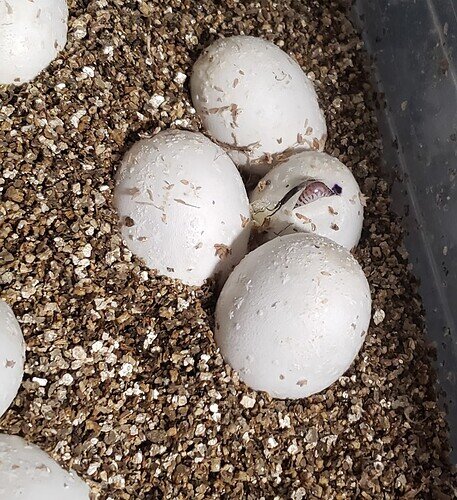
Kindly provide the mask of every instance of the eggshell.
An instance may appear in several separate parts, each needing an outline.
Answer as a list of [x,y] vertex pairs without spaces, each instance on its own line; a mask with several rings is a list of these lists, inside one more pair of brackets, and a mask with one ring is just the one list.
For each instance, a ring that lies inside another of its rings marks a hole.
[[226,153],[202,134],[186,131],[170,130],[159,133],[151,139],[141,140],[133,146],[124,159],[118,173],[114,199],[121,221],[122,236],[131,252],[142,258],[150,268],[157,269],[160,274],[179,279],[190,285],[201,285],[208,278],[219,274],[222,281],[245,254],[250,232],[250,218],[248,198],[240,174]]
[[261,241],[267,241],[279,235],[284,235],[296,232],[310,232],[324,236],[350,249],[356,246],[360,238],[363,222],[363,198],[356,180],[349,169],[337,159],[321,152],[302,152],[292,156],[272,169],[259,183],[251,194],[251,207],[254,221],[261,235]]
[[277,238],[249,253],[234,270],[223,288],[217,304],[215,339],[225,360],[238,372],[241,379],[253,389],[266,391],[275,398],[301,398],[322,391],[338,379],[350,366],[363,344],[370,320],[371,299],[369,286],[361,267],[348,251],[330,240],[316,235],[298,233]]
[[68,472],[63,469],[48,455],[35,445],[29,444],[18,436],[0,434],[0,498],[11,500],[19,499],[24,500],[89,500],[90,488],[73,472]]
[[5,413],[15,398],[22,381],[24,371],[25,353],[25,344],[21,329],[12,310],[4,301],[0,300],[0,417]]
[[326,140],[326,125],[313,84],[294,60],[274,44],[252,36],[235,36],[218,40],[205,50],[194,65],[190,83],[193,104],[209,134],[228,151],[235,163],[249,172],[263,174],[270,170],[272,157],[292,148],[322,150]]
[[12,84],[19,85],[36,77],[57,55],[60,50],[65,46],[67,39],[68,8],[65,0],[0,0],[0,84]]

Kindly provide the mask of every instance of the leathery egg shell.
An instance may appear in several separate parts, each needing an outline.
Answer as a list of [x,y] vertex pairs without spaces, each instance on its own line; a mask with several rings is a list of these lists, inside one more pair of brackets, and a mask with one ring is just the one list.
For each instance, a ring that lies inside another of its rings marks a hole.
[[35,445],[29,444],[18,436],[0,434],[0,498],[11,500],[17,499],[26,500],[89,500],[90,488],[73,472],[68,472],[63,469],[48,455]]
[[260,174],[266,173],[271,166],[272,157],[291,149],[311,149],[322,150],[325,144],[327,132],[324,116],[320,108],[313,84],[294,60],[273,43],[250,36],[235,36],[218,40],[205,50],[194,65],[190,82],[193,104],[209,134],[228,151],[235,163],[249,172]]
[[114,199],[121,221],[122,236],[131,252],[142,258],[148,267],[158,270],[160,274],[179,279],[190,285],[201,285],[210,277],[220,275],[222,281],[246,253],[250,230],[250,215],[247,194],[238,170],[225,152],[202,134],[186,131],[168,130],[136,143],[126,155],[118,172]]
[[217,302],[215,339],[225,360],[238,372],[241,379],[253,389],[265,391],[275,398],[301,398],[322,391],[338,379],[351,365],[363,343],[370,320],[371,299],[369,286],[361,267],[347,250],[326,238],[304,233],[298,233],[277,238],[259,247],[244,258],[229,277]]
[[67,33],[68,11],[66,0],[0,0],[0,84],[13,84],[18,85],[31,80],[44,70],[63,48],[67,40]]
[[6,302],[0,300],[0,417],[4,414],[15,398],[22,381],[24,371],[25,351],[25,344],[21,329],[17,321],[13,312]]
[[261,241],[266,241],[279,236],[299,232],[308,232],[327,237],[349,249],[353,248],[359,243],[363,222],[363,212],[364,198],[356,181],[350,170],[337,159],[321,152],[302,152],[293,155],[273,168],[258,184],[251,194],[251,211]]

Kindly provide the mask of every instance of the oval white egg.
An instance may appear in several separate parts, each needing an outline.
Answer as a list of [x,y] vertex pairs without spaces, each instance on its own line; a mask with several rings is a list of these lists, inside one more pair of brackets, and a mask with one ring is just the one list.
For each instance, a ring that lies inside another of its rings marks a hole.
[[158,270],[160,274],[179,279],[190,285],[201,285],[210,277],[219,276],[222,281],[246,253],[250,230],[250,215],[247,194],[238,170],[225,152],[202,134],[186,131],[170,130],[161,132],[152,138],[138,141],[126,155],[118,172],[114,200],[121,222],[122,235],[132,253],[143,259],[148,267]]
[[22,381],[24,371],[25,353],[25,344],[21,329],[17,321],[13,312],[6,302],[0,300],[0,417],[4,414],[11,404],[16,396]]
[[24,500],[89,500],[90,488],[73,472],[68,472],[62,468],[47,454],[35,445],[29,444],[23,439],[18,436],[0,434],[0,498],[11,500],[19,499]]
[[218,40],[205,50],[194,65],[190,82],[193,104],[209,134],[225,148],[237,165],[252,173],[263,174],[268,171],[275,156],[291,149],[313,149],[322,150],[325,144],[327,131],[324,116],[320,108],[313,84],[294,60],[273,43],[250,36],[234,36]]
[[244,382],[253,389],[265,391],[275,398],[301,398],[322,391],[338,379],[351,365],[363,343],[370,321],[371,302],[369,285],[359,264],[346,249],[323,237],[302,233],[277,238],[256,249],[244,258],[229,277],[218,300],[215,316],[216,322],[215,339],[226,362],[230,364]]
[[274,167],[258,184],[251,194],[251,211],[261,241],[267,241],[278,236],[299,232],[309,232],[324,236],[349,249],[355,248],[359,241],[363,224],[363,198],[356,180],[349,169],[337,159],[321,152],[301,152],[296,154]]
[[19,85],[34,78],[54,60],[58,53],[65,46],[67,39],[68,10],[66,0],[0,0],[0,84],[12,84]]

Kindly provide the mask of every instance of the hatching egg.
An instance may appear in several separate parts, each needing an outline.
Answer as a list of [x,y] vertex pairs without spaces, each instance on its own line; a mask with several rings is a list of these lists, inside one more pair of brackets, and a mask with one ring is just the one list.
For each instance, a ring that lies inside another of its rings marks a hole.
[[66,0],[0,0],[0,84],[14,84],[19,85],[34,78],[54,60],[58,53],[65,46],[67,39],[68,10]]
[[6,302],[0,300],[0,417],[4,414],[15,398],[22,381],[24,371],[25,351],[25,344],[21,329],[17,321],[13,312]]
[[11,500],[19,499],[24,500],[89,500],[90,488],[73,472],[68,472],[60,467],[51,457],[35,445],[29,444],[23,439],[18,436],[0,434],[0,498]]
[[269,170],[272,159],[277,155],[291,149],[307,149],[322,150],[326,140],[326,124],[312,82],[293,59],[273,43],[250,36],[234,36],[227,38],[219,39],[206,49],[194,65],[190,83],[193,104],[209,134],[228,151],[235,163],[249,172],[263,174]]
[[277,238],[259,247],[244,258],[229,277],[223,288],[217,304],[215,339],[225,360],[252,389],[265,391],[275,398],[301,398],[322,391],[338,379],[351,365],[363,343],[369,325],[371,304],[370,289],[362,269],[349,251],[326,238],[306,233],[298,233]]
[[136,143],[126,155],[118,172],[114,200],[120,217],[122,234],[129,249],[144,260],[146,265],[164,275],[179,279],[190,285],[201,285],[208,277],[219,276],[222,281],[245,254],[250,232],[250,218],[248,197],[240,175],[229,156],[219,147],[202,134],[186,131],[168,130]]
[[258,184],[251,194],[251,209],[260,241],[265,241],[283,235],[299,232],[315,233],[326,237],[350,249],[356,246],[360,238],[363,222],[363,210],[364,198],[354,177],[349,169],[337,159],[321,152],[300,152],[275,166]]

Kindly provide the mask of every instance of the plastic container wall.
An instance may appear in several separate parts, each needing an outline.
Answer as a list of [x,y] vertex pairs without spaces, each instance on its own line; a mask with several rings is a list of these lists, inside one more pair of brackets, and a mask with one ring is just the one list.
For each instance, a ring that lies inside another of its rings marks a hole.
[[436,366],[441,404],[447,414],[450,431],[450,442],[453,449],[451,459],[457,462],[457,188],[457,70],[456,66],[457,42],[457,1],[450,0],[356,0],[353,11],[353,19],[362,32],[367,50],[374,62],[374,76],[378,90],[385,94],[386,107],[380,110],[378,117],[383,138],[386,169],[394,169],[400,180],[393,185],[394,209],[403,217],[407,232],[406,245],[414,267],[413,272],[421,279],[421,292],[426,313],[428,336],[438,350]]

